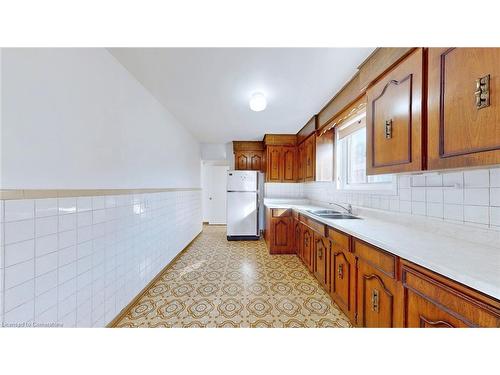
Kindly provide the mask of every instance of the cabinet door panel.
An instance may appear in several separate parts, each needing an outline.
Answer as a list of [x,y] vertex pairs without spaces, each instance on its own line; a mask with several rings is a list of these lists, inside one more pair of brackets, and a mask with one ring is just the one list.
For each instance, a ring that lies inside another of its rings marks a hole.
[[308,228],[304,226],[303,225],[302,242],[302,259],[310,271],[312,271],[312,264],[313,266],[312,257],[312,251],[314,238],[313,237],[312,231]]
[[247,153],[243,152],[240,152],[236,153],[236,169],[239,170],[246,170],[250,169],[250,163],[249,156]]
[[262,154],[260,151],[259,153],[255,152],[253,153],[252,154],[250,160],[251,169],[253,170],[260,171],[262,170]]
[[293,248],[294,230],[292,220],[290,216],[288,217],[272,218],[272,226],[271,230],[272,236],[272,240],[271,253],[294,253]]
[[302,258],[302,253],[301,240],[302,234],[301,225],[299,221],[300,220],[294,220],[295,236],[295,246],[296,254],[300,257],[298,258]]
[[[453,168],[465,166],[487,165],[500,163],[500,48],[430,48],[429,53],[429,103],[428,107],[429,117],[429,169]],[[477,97],[485,94],[485,85],[478,91],[477,80],[489,76],[489,106],[480,107],[485,104],[476,102]]]
[[315,135],[311,135],[305,142],[304,150],[305,154],[305,165],[304,167],[305,173],[304,177],[306,181],[313,181],[315,176],[314,177],[315,169]]
[[409,56],[386,75],[377,83],[367,91],[367,173],[371,175],[376,174],[420,170],[424,167],[422,151],[422,124],[421,113],[422,109],[423,49],[418,49]]
[[384,328],[399,327],[402,325],[401,319],[403,307],[401,303],[400,295],[397,295],[398,291],[398,285],[395,280],[388,277],[386,275],[372,267],[359,258],[358,263],[358,324],[364,327]]
[[334,247],[333,245],[331,255],[330,269],[331,281],[330,285],[332,294],[336,303],[340,306],[343,311],[350,316],[352,315],[354,308],[354,281],[353,277],[354,267],[354,260],[351,254]]
[[406,327],[417,328],[442,328],[469,327],[471,326],[460,320],[436,306],[412,291],[407,291],[407,301]]
[[327,287],[327,276],[326,278],[327,270],[327,263],[330,244],[328,239],[318,234],[314,233],[314,253],[315,257],[314,266],[314,274],[317,280],[325,287]]
[[304,143],[301,143],[298,147],[298,154],[297,161],[298,165],[297,172],[298,176],[297,177],[298,181],[303,181],[304,179]]
[[284,147],[282,148],[283,178],[283,182],[296,182],[295,171],[295,164],[296,164],[295,160],[296,158],[295,147]]
[[271,182],[281,182],[282,178],[281,153],[281,147],[277,146],[268,146],[268,161],[267,176],[267,180]]

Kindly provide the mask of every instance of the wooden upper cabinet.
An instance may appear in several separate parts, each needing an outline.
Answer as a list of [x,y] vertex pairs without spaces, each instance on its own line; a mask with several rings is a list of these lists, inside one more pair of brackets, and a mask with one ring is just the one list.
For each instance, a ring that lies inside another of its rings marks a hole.
[[496,164],[500,163],[500,48],[430,48],[428,54],[428,141],[429,169],[453,168]]
[[236,152],[235,155],[235,162],[236,170],[248,170],[251,164],[250,160],[250,156],[248,152]]
[[314,134],[304,141],[304,177],[305,181],[315,181],[315,149],[316,137]]
[[282,146],[267,146],[267,181],[272,182],[281,182],[282,178]]
[[424,52],[422,48],[418,48],[385,75],[381,79],[367,90],[367,171],[368,175],[414,171],[419,171],[425,168],[425,156],[423,152],[423,138],[424,134],[422,109],[424,96],[422,91],[423,85]]
[[235,157],[235,170],[249,170],[264,171],[264,147],[263,142],[253,141],[233,141],[233,149]]
[[297,167],[296,146],[267,146],[267,162],[266,181],[271,182],[297,182]]
[[283,169],[282,174],[283,178],[283,182],[296,182],[296,146],[284,146],[282,149],[282,167]]
[[263,151],[239,151],[235,153],[235,166],[236,170],[252,170],[261,171],[263,166],[262,160],[263,160]]
[[259,171],[263,170],[263,153],[261,152],[255,152],[250,156],[250,160],[251,170],[253,170]]
[[304,179],[304,164],[305,166],[304,159],[304,143],[301,143],[297,148],[297,181],[302,182]]

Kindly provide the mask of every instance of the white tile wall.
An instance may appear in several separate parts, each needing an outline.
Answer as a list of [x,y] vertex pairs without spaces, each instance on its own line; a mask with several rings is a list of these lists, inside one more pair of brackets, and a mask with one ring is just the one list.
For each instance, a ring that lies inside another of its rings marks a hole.
[[265,183],[265,198],[304,198],[304,184],[300,183]]
[[336,190],[333,183],[309,183],[303,184],[303,193],[305,198],[323,202],[349,203],[360,206],[407,213],[415,215],[432,217],[454,222],[500,230],[500,167],[490,169],[468,170],[464,171],[444,172],[439,174],[431,173],[420,175],[398,175],[398,192],[393,195],[383,195],[366,193],[340,191]]
[[5,326],[29,326],[47,324],[69,327],[102,327],[111,321],[164,266],[170,262],[201,230],[201,191],[178,191],[150,194],[0,201],[0,322]]

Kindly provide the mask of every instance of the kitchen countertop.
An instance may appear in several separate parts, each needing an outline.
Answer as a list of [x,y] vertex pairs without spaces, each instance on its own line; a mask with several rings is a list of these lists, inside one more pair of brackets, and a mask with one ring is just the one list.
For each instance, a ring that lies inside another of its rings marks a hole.
[[[430,231],[417,225],[402,224],[402,223],[375,215],[370,215],[369,210],[361,210],[359,216],[362,220],[345,219],[341,220],[324,219],[307,212],[308,210],[325,209],[325,207],[308,203],[304,200],[275,200],[265,199],[264,205],[269,208],[291,208],[318,221],[355,237],[398,256],[500,300],[500,243],[492,245],[467,241],[434,231]],[[339,207],[328,207],[336,210]],[[401,214],[393,214],[396,218]]]

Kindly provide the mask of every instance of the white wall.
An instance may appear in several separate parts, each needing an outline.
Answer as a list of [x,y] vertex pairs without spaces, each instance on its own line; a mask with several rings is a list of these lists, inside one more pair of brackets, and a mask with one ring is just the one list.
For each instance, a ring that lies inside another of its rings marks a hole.
[[198,141],[174,118],[106,49],[82,49],[3,49],[1,56],[2,64],[2,126],[1,133],[2,178],[0,189],[18,189],[121,188],[200,187],[200,153]]

